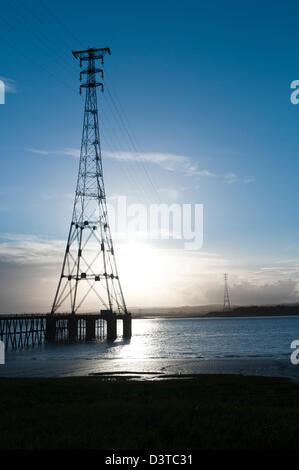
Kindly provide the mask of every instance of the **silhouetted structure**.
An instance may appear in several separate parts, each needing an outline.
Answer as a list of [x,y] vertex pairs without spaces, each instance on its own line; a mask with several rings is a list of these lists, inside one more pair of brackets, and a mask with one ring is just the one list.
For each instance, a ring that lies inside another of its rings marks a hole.
[[224,275],[224,296],[223,311],[226,312],[231,310],[231,306],[230,302],[228,284],[228,276],[226,272]]
[[[84,115],[79,168],[73,213],[63,263],[62,270],[52,308],[51,315],[58,313],[82,314],[86,308],[100,312],[101,318],[107,322],[107,337],[113,340],[116,336],[116,316],[122,315],[126,317],[124,321],[127,336],[131,336],[131,316],[127,310],[116,265],[114,249],[108,220],[102,163],[98,118],[97,95],[96,91],[99,86],[103,90],[103,83],[97,79],[98,75],[103,79],[103,70],[96,65],[104,63],[104,56],[111,53],[109,47],[100,49],[89,49],[81,51],[73,51],[74,57],[80,60],[80,82],[84,76],[84,82],[80,86],[80,95],[85,89],[85,98]],[[88,325],[88,336],[92,337],[94,329],[93,322]],[[86,67],[82,68],[85,63]]]
[[101,311],[101,313],[95,314],[78,314],[74,315],[66,314],[36,314],[0,315],[0,340],[4,341],[6,349],[20,349],[40,345],[46,342],[51,343],[57,342],[62,343],[71,343],[79,341],[90,341],[94,339],[106,339],[113,342],[117,336],[117,320],[122,320],[123,326],[123,338],[131,338],[131,314],[113,314],[109,311]]
[[[117,320],[123,320],[123,337],[131,338],[131,315],[127,310],[119,279],[108,219],[102,165],[98,119],[97,97],[96,90],[99,86],[103,89],[103,84],[97,81],[97,73],[103,78],[103,70],[96,66],[99,60],[103,64],[105,54],[110,54],[110,48],[73,51],[74,57],[80,59],[80,68],[85,62],[87,67],[80,72],[80,82],[84,76],[85,82],[80,85],[80,95],[85,88],[85,97],[84,116],[79,168],[72,219],[63,262],[62,270],[52,308],[50,314],[0,315],[0,339],[4,341],[6,347],[14,349],[34,346],[46,342],[71,342],[106,337],[110,342],[117,338]],[[93,296],[94,310],[89,301],[88,310],[97,313],[84,313],[81,309],[87,301]]]

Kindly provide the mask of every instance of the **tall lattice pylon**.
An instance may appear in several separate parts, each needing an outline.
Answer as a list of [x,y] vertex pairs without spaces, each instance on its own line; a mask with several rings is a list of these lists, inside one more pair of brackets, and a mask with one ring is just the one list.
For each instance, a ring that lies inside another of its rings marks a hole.
[[61,275],[53,304],[51,313],[69,313],[73,314],[104,310],[110,310],[116,313],[127,313],[126,306],[117,270],[114,251],[108,219],[102,164],[98,118],[97,90],[100,86],[103,92],[103,85],[97,77],[103,78],[103,70],[97,66],[104,63],[104,55],[111,54],[109,47],[100,49],[90,49],[82,51],[73,51],[74,57],[80,60],[80,82],[84,76],[84,81],[80,86],[80,95],[85,90],[85,99],[84,116],[79,168],[72,219],[64,257]]
[[228,275],[226,272],[224,275],[224,296],[223,311],[229,311],[231,310],[231,306],[230,302],[228,284]]

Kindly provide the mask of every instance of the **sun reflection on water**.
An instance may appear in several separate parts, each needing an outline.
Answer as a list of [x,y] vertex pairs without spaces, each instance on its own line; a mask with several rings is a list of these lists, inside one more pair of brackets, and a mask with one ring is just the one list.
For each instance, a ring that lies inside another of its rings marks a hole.
[[[155,343],[154,339],[160,322],[153,320],[146,320],[140,321],[136,320],[132,322],[133,334],[131,340],[120,340],[115,343],[115,347],[118,343],[118,346],[113,351],[113,355],[123,359],[130,359],[128,358],[140,359],[152,357],[154,354],[155,347]],[[122,325],[118,323],[118,330],[121,332]]]

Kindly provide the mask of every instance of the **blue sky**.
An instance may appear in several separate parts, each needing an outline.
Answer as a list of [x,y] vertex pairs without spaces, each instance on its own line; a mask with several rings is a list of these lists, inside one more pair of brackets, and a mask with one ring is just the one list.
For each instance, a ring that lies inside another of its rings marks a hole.
[[[204,204],[204,244],[200,252],[186,253],[178,243],[146,243],[136,257],[134,245],[129,245],[136,270],[144,275],[145,287],[134,288],[134,270],[127,270],[128,246],[119,246],[120,269],[130,305],[183,305],[221,302],[223,289],[222,276],[224,271],[230,272],[232,303],[282,302],[298,300],[299,256],[297,207],[299,106],[290,103],[290,82],[299,78],[298,49],[298,7],[280,2],[201,2],[197,1],[99,2],[12,0],[1,4],[0,33],[0,75],[7,85],[6,104],[0,106],[1,137],[0,208],[0,277],[2,285],[3,310],[46,310],[53,296],[71,215],[78,163],[76,151],[80,147],[83,101],[78,94],[79,65],[72,56],[71,49],[110,46],[112,53],[105,61],[105,94],[100,96],[101,128],[107,196],[126,195],[130,202],[200,203]],[[19,298],[13,294],[12,282],[18,283]],[[116,158],[120,151],[130,156],[126,159]],[[161,273],[154,282],[155,270]]]

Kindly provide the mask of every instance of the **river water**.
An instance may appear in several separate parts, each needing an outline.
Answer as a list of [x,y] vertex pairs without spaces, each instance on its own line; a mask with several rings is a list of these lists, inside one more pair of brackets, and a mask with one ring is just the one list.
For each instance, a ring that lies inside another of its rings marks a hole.
[[131,340],[118,339],[112,344],[101,342],[55,345],[46,345],[23,351],[7,352],[5,365],[0,365],[0,376],[19,377],[54,377],[82,375],[107,374],[112,377],[119,374],[149,380],[165,377],[165,375],[203,373],[224,373],[288,377],[299,382],[299,365],[292,365],[290,359],[292,351],[290,346],[293,340],[299,340],[299,316],[286,316],[284,317],[209,318],[159,319],[133,319],[133,335]]

